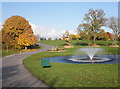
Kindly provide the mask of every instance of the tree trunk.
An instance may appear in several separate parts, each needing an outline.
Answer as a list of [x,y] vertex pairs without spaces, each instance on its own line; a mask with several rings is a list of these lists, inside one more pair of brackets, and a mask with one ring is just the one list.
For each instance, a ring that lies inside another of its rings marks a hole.
[[8,52],[8,45],[7,47],[7,54]]
[[27,49],[27,46],[25,46],[25,49]]
[[117,45],[117,41],[116,34],[114,34],[113,41],[113,45]]
[[96,37],[96,32],[94,32],[93,39],[93,43],[95,43]]
[[93,43],[95,43],[95,41],[96,37],[94,35],[93,39]]
[[93,40],[92,43],[95,43],[95,40],[96,38],[94,34],[92,40]]

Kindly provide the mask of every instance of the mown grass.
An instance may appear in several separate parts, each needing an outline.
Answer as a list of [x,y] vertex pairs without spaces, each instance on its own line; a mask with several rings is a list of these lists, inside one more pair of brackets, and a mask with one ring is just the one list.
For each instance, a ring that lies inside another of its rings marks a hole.
[[[104,45],[100,45],[102,49],[103,48],[105,50],[105,54],[120,54],[120,52],[118,51],[120,48],[116,47],[111,47],[105,46],[105,44],[109,44],[113,42],[114,41],[96,41],[96,44],[100,44],[100,43]],[[75,47],[71,50],[70,48],[70,50],[71,51],[69,51],[67,52],[72,52],[82,47],[88,47],[88,44],[92,42],[91,41],[87,41],[75,40],[71,40],[71,42],[70,43]],[[62,40],[46,40],[44,41],[39,41],[39,43],[47,44],[56,46],[62,48],[63,48],[63,44],[66,42]],[[68,50],[69,50],[69,49],[66,49]],[[120,41],[119,40],[119,42],[120,42]]]
[[62,40],[44,40],[42,41],[38,41],[38,43],[40,43],[52,45],[59,47],[64,47],[62,45],[66,42]]
[[68,51],[60,53],[56,52],[44,52],[36,54],[33,55],[28,57],[25,59],[24,60],[25,67],[35,76],[39,79],[42,80],[50,86],[53,87],[117,87],[118,85],[118,64],[75,64],[57,63],[51,62],[52,67],[50,68],[42,68],[41,66],[40,59],[41,59],[45,57],[60,56],[65,56],[72,55],[72,51],[71,53],[69,49]]
[[[44,41],[39,41],[39,43],[49,44],[52,45],[60,47],[62,47],[62,45],[66,42],[63,40],[42,40]],[[70,43],[75,46],[88,46],[91,42],[92,44],[92,41],[80,40],[71,40]],[[107,46],[112,44],[114,42],[110,40],[111,41],[100,41],[96,40],[95,43],[98,45],[103,46]],[[120,44],[120,41],[117,41],[118,44]]]
[[26,49],[11,49],[5,50],[4,48],[1,52],[2,57],[15,54],[26,52],[30,51],[34,51],[39,50],[43,48],[42,46],[40,47],[41,46],[37,47],[33,46],[33,47]]
[[[74,55],[77,49],[84,47],[86,47],[87,46],[80,45],[76,45],[76,41],[73,41],[72,43],[74,46],[74,48],[67,48],[65,52],[44,52],[32,55],[24,59],[24,64],[27,69],[35,76],[39,79],[42,80],[50,86],[53,87],[117,87],[118,85],[118,64],[73,64],[61,63],[57,63],[51,62],[52,67],[50,68],[42,68],[41,65],[40,61],[41,59],[46,57],[61,56],[67,56]],[[106,50],[106,54],[118,54],[118,48],[112,47],[101,46]],[[55,45],[62,47],[61,45],[64,44],[64,41],[60,41],[56,40],[58,41],[40,41],[40,43]]]
[[11,49],[7,50],[2,50],[2,55],[3,57],[6,56],[19,53],[22,51],[20,50]]

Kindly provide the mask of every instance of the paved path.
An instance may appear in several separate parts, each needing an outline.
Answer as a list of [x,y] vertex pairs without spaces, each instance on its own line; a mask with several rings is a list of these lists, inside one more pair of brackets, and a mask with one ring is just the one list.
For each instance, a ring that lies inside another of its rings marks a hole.
[[26,59],[26,57],[36,53],[42,52],[55,47],[52,46],[43,44],[39,44],[39,45],[43,45],[45,47],[42,49],[37,51],[29,52],[25,52],[23,53],[10,56],[3,57],[2,60],[2,87],[48,87],[46,84],[36,78],[37,77],[32,76],[32,74],[24,67],[23,62],[22,62],[25,57]]

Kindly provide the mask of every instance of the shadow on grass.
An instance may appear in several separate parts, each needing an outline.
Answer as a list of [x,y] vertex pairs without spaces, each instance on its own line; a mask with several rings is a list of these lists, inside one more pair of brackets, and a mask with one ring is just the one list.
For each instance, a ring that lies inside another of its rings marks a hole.
[[42,48],[37,44],[29,46],[26,48],[31,49],[37,49]]
[[45,66],[42,68],[51,68],[51,64],[50,66]]
[[89,44],[85,42],[78,42],[74,44],[76,45],[87,46]]

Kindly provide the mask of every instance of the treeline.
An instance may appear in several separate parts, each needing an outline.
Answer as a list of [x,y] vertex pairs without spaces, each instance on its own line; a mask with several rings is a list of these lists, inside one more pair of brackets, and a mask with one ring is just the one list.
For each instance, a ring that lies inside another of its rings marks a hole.
[[39,37],[38,40],[38,41],[49,40],[62,40],[62,38],[56,38],[52,39],[51,37],[47,38],[43,37]]
[[[71,40],[93,40],[93,36],[92,38],[91,34],[86,34],[86,32],[82,31],[81,32],[76,34],[77,35],[73,34],[70,34],[69,31],[66,31],[64,34],[67,32],[68,34],[69,32],[69,36]],[[106,32],[103,30],[102,30],[98,33],[96,33],[96,40],[106,40],[104,41],[108,40],[112,40],[112,34],[108,32]],[[64,39],[64,36],[61,38]]]
[[[95,9],[89,9],[88,13],[86,13],[84,18],[83,19],[81,24],[79,24],[79,26],[77,28],[77,35],[72,34],[68,34],[70,35],[69,37],[73,40],[77,40],[75,39],[82,40],[92,40],[94,44],[95,39],[96,40],[113,40],[115,45],[116,43],[117,42],[115,41],[120,40],[120,32],[118,28],[119,27],[118,24],[118,18],[113,17],[107,18],[106,19],[105,14],[103,10],[102,9],[98,9],[94,10]],[[101,28],[104,27],[102,26],[110,28],[113,32],[114,33],[105,32],[105,30]],[[69,33],[66,31],[63,35],[62,39],[63,38],[64,39],[66,32]]]

